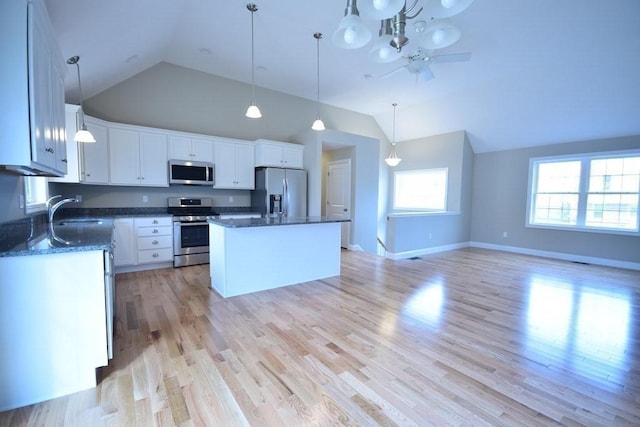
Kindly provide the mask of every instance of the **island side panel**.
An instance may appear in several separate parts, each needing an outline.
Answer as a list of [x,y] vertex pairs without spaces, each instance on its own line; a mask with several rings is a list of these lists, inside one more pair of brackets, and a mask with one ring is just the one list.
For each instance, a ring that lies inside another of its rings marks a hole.
[[291,225],[231,228],[210,224],[211,285],[223,298],[340,275],[340,223],[330,222],[326,223]]

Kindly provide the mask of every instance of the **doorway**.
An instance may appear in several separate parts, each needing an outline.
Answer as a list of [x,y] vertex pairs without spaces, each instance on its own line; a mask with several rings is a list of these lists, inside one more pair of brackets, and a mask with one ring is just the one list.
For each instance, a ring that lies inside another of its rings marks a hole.
[[[326,216],[330,219],[352,219],[351,210],[351,159],[335,160],[327,163],[326,190]],[[350,240],[351,222],[343,222],[341,225],[341,247],[348,249],[350,244]]]

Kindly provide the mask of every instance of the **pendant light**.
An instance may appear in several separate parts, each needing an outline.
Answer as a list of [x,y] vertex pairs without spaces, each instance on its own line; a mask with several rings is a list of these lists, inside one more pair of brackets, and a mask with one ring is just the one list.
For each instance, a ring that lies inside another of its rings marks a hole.
[[318,32],[313,35],[317,42],[317,106],[318,110],[316,120],[313,122],[312,127],[313,130],[320,131],[325,130],[325,126],[323,122],[320,118],[320,63],[319,44],[323,34]]
[[78,86],[80,101],[80,106],[78,112],[78,128],[74,138],[74,141],[82,143],[95,143],[96,141],[94,137],[87,129],[84,119],[83,102],[81,85],[79,63],[79,56],[73,56],[67,60],[67,64],[72,65],[76,65],[77,69],[77,74]]
[[252,75],[252,100],[251,104],[248,108],[245,115],[249,118],[261,118],[262,115],[259,109],[256,105],[255,100],[255,78],[254,45],[254,14],[258,9],[256,5],[252,3],[248,3],[246,7],[251,13],[251,45]]
[[394,167],[398,165],[401,161],[396,152],[395,133],[396,111],[397,103],[393,103],[393,122],[392,141],[391,146],[392,144],[391,150],[387,158],[385,158],[385,161],[389,166]]

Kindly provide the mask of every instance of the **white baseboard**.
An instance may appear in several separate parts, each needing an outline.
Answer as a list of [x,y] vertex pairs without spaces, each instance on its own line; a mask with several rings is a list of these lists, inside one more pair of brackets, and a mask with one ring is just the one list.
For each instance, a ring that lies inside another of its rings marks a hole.
[[161,263],[143,264],[139,265],[115,267],[114,272],[117,276],[117,274],[133,272],[164,268],[173,268],[173,262],[163,262]]
[[396,253],[387,252],[385,256],[387,258],[395,260],[400,259],[404,259],[413,257],[442,252],[449,251],[462,248],[469,247],[469,242],[463,242],[459,243],[439,246],[409,251],[400,252]]
[[360,245],[356,244],[349,244],[347,249],[353,251],[358,251],[362,252],[364,251]]
[[604,258],[584,256],[566,253],[548,251],[494,244],[470,241],[468,246],[473,247],[509,252],[555,259],[599,265],[636,270],[640,270],[640,263],[630,262]]

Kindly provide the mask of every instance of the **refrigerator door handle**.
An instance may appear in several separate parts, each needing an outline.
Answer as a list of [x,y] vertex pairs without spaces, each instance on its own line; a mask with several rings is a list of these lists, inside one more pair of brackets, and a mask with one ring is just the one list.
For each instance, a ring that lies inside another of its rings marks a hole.
[[283,205],[282,212],[284,217],[288,217],[289,198],[288,187],[288,183],[286,177],[283,180]]

